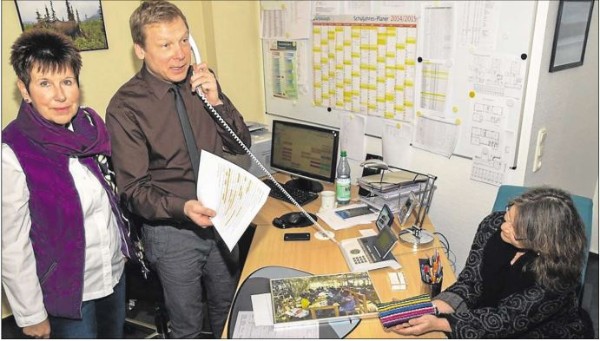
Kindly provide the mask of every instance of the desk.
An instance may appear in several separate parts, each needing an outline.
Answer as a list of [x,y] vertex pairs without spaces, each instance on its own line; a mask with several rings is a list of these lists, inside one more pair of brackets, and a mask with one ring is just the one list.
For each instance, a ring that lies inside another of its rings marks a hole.
[[[337,245],[329,240],[322,241],[314,237],[315,227],[310,227],[287,229],[280,229],[272,226],[272,220],[280,215],[297,210],[294,205],[270,197],[253,221],[257,226],[240,279],[240,285],[256,271],[267,266],[276,266],[287,267],[314,274],[330,274],[350,271]],[[392,252],[401,265],[407,284],[407,289],[400,291],[392,291],[387,273],[394,270],[387,268],[370,271],[369,273],[381,301],[385,302],[395,299],[401,299],[421,294],[421,285],[417,259],[433,255],[434,248],[441,248],[439,241],[436,237],[434,242],[421,246],[415,251],[411,245],[401,242],[397,244]],[[351,338],[400,338],[401,336],[392,332],[385,332],[381,324],[377,318],[362,319],[359,325],[346,337]],[[349,238],[361,237],[360,230],[369,228],[376,229],[374,222],[370,224],[360,225],[347,229],[335,231],[335,238],[339,241]],[[442,263],[445,269],[442,289],[454,283],[456,278],[444,253],[440,252]],[[311,240],[299,242],[284,242],[283,237],[285,232],[311,232]],[[309,213],[316,213],[321,205],[320,198],[302,207]],[[424,338],[446,338],[442,332],[423,334]],[[427,218],[423,227],[427,230],[433,232],[433,226]],[[290,177],[280,174],[276,174],[277,181],[284,182]],[[392,228],[397,234],[401,229],[396,218]],[[358,187],[352,186],[352,198],[358,198]],[[330,229],[326,223],[319,219],[319,224],[325,228]],[[226,325],[222,336],[227,337],[228,326]],[[325,190],[332,189],[333,185],[325,184]],[[413,215],[407,226],[415,220]]]

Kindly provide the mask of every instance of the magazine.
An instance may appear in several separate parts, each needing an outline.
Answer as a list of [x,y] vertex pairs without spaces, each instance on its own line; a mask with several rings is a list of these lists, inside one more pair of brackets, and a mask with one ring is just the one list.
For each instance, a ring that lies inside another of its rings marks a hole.
[[343,273],[274,279],[270,279],[270,287],[273,312],[274,326],[279,327],[318,322],[326,322],[346,319],[353,317],[377,316],[377,304],[381,303],[368,272],[357,272],[355,273]]

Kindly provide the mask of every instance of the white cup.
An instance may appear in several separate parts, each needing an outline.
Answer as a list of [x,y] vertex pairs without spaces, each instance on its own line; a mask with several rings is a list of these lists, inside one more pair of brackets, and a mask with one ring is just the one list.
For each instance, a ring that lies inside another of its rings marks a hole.
[[336,203],[335,196],[335,192],[333,191],[322,191],[321,194],[321,206],[319,212],[330,210],[335,208],[335,201]]

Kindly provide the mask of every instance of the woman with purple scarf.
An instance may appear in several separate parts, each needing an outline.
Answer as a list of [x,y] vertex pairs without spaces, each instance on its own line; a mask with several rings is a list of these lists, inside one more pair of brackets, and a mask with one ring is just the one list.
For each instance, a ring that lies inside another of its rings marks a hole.
[[10,61],[18,77],[17,86],[23,98],[17,117],[2,132],[2,283],[16,321],[25,335],[37,338],[122,338],[125,318],[125,285],[124,266],[127,258],[133,257],[127,224],[122,216],[107,161],[110,154],[110,142],[105,125],[100,116],[90,108],[80,107],[79,73],[82,65],[80,54],[71,40],[60,34],[46,30],[30,30],[23,33],[12,46]]

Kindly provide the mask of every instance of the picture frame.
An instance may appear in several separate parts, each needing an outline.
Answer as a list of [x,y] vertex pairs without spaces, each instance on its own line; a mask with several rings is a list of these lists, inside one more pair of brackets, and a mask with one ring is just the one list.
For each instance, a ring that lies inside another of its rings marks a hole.
[[26,31],[33,28],[44,28],[62,33],[72,39],[76,47],[81,51],[109,49],[107,40],[101,0],[48,0],[42,1],[14,0],[19,18],[22,31]]
[[554,72],[583,65],[585,51],[593,10],[594,0],[560,0],[554,36],[549,72]]
[[387,227],[391,228],[392,223],[393,225],[394,218],[393,214],[391,210],[387,204],[384,204],[376,220],[376,225],[379,231]]
[[408,219],[415,209],[415,208],[419,206],[419,202],[417,197],[415,193],[411,191],[404,201],[400,206],[400,209],[398,213],[400,226],[404,226],[408,220]]

